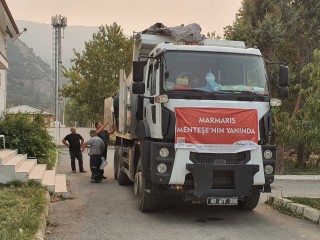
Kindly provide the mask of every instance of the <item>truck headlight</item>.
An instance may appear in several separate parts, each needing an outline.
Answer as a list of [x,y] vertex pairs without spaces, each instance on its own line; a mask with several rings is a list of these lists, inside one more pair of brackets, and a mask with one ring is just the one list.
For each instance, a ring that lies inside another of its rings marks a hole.
[[271,98],[270,101],[270,106],[274,107],[281,106],[282,102],[280,99]]
[[268,160],[272,158],[272,151],[270,150],[265,150],[263,154],[264,158]]
[[168,95],[160,95],[155,97],[155,102],[158,103],[167,103],[169,100]]
[[268,174],[272,174],[274,170],[273,166],[271,165],[266,165],[264,171],[265,169],[265,173]]
[[167,167],[166,164],[162,163],[160,163],[157,167],[157,171],[160,173],[165,173],[167,171]]
[[165,158],[169,156],[169,149],[167,148],[161,148],[159,152],[159,155],[164,158]]

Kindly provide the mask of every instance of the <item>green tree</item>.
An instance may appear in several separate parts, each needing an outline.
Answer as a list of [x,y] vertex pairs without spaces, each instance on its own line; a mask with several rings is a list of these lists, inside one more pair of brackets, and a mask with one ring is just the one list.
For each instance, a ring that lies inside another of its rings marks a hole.
[[[131,70],[133,42],[133,37],[126,37],[123,32],[122,28],[115,23],[111,25],[101,26],[96,34],[93,34],[93,39],[88,42],[85,42],[85,48],[82,53],[78,52],[74,50],[75,58],[71,60],[75,65],[69,69],[63,69],[63,75],[70,80],[69,84],[63,86],[60,92],[62,96],[72,99],[74,103],[86,109],[86,116],[88,116],[92,122],[102,118],[103,115],[104,99],[109,96],[118,89],[118,82],[120,69],[125,69],[128,74]],[[81,122],[79,118],[77,122]]]
[[[229,39],[245,41],[247,46],[257,46],[261,51],[266,59],[273,60],[280,60],[289,64],[292,75],[292,84],[303,84],[303,80],[300,75],[303,66],[313,60],[313,51],[319,46],[320,34],[318,30],[318,24],[320,17],[320,2],[316,0],[244,0],[242,3],[242,7],[236,16],[236,20],[233,25],[225,27],[225,37]],[[296,98],[296,105],[297,111],[300,107],[301,101]]]
[[[252,1],[254,0],[244,0],[242,3],[242,7],[236,15],[236,21],[231,25],[224,28],[224,35],[226,39],[244,41],[248,47],[258,47],[262,53],[265,59],[270,61],[285,60],[278,56],[279,46],[285,37],[284,27],[281,20],[282,13],[282,9],[285,9],[287,0],[279,0],[281,1],[272,0],[268,1],[264,0]],[[272,67],[273,68],[268,68],[269,75],[269,79],[277,79],[277,69]],[[277,92],[277,81],[273,81],[271,85],[271,93],[274,94]]]
[[308,87],[300,90],[302,96],[304,100],[303,107],[298,110],[296,116],[291,123],[291,131],[289,131],[292,136],[291,141],[291,145],[297,150],[298,160],[297,167],[304,167],[306,161],[311,153],[320,154],[320,121],[319,123],[320,115],[320,50],[314,50],[314,61],[310,63],[303,67],[301,74],[305,79],[308,79]]
[[320,124],[319,120],[320,116],[320,50],[314,50],[314,61],[304,66],[302,70],[301,75],[306,79],[308,79],[308,87],[300,90],[302,96],[304,100],[303,108],[299,109],[296,114],[295,118],[290,117],[287,112],[279,113],[277,114],[279,123],[277,124],[276,129],[277,134],[281,138],[279,142],[282,144],[287,144],[291,147],[297,150],[297,154],[298,160],[296,164],[297,167],[305,167],[305,162],[311,153],[320,154]]
[[93,126],[92,118],[87,114],[90,110],[90,106],[89,106],[85,104],[80,106],[72,99],[70,99],[66,105],[65,111],[68,113],[65,118],[65,124],[68,126],[86,127],[90,127]]
[[[242,0],[242,7],[236,16],[236,20],[233,25],[225,27],[225,37],[228,39],[245,41],[247,46],[257,46],[261,51],[265,58],[272,60],[280,60],[285,62],[289,65],[290,73],[290,98],[284,102],[283,108],[280,110],[286,112],[275,111],[276,132],[278,145],[288,148],[295,148],[299,157],[299,166],[304,166],[303,163],[310,153],[311,149],[305,146],[312,144],[312,137],[307,137],[309,133],[315,130],[307,118],[311,116],[305,112],[306,92],[313,85],[310,77],[302,74],[302,68],[314,59],[313,50],[320,47],[320,34],[318,25],[320,17],[320,2],[316,0]],[[277,74],[273,70],[270,74],[273,79]],[[276,89],[276,81],[273,81],[273,93]],[[280,129],[283,125],[285,130]],[[316,151],[313,146],[312,151]]]
[[283,28],[281,20],[281,8],[284,8],[286,0],[244,0],[242,3],[242,7],[236,15],[236,20],[232,25],[224,27],[224,35],[226,39],[245,41],[246,45],[250,47],[258,47],[267,59],[275,59],[275,47],[283,38]]
[[221,39],[222,37],[214,31],[212,32],[207,32],[206,37],[206,38],[211,39]]

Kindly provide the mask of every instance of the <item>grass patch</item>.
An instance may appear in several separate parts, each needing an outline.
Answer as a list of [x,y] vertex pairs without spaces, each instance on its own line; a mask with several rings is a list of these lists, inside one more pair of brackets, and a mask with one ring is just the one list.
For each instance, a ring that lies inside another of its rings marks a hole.
[[289,175],[320,175],[320,166],[312,166],[308,165],[304,168],[296,168],[295,165],[295,161],[291,159],[288,159],[284,160],[284,168],[282,172],[278,174]]
[[270,206],[276,210],[284,214],[298,218],[299,218],[303,219],[302,218],[301,216],[297,214],[292,212],[286,208],[285,207],[274,204],[271,204],[267,202],[265,203]]
[[288,199],[294,202],[295,203],[296,203],[308,206],[314,208],[318,210],[320,210],[320,198],[314,198],[298,197],[285,197]]
[[0,184],[0,240],[10,240],[14,239],[19,240],[28,240],[33,239],[40,225],[41,215],[44,211],[46,204],[45,192],[46,192],[45,188],[40,186],[40,184],[34,181],[26,183],[16,181],[5,184]]

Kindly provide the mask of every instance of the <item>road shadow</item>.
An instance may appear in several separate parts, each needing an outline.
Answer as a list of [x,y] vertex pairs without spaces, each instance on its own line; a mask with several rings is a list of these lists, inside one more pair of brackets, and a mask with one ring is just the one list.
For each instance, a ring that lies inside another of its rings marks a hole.
[[251,211],[242,210],[237,208],[237,206],[210,206],[203,203],[199,204],[195,204],[188,202],[183,201],[183,194],[179,193],[171,192],[167,192],[159,196],[158,200],[158,204],[156,210],[149,213],[145,213],[155,218],[164,218],[168,223],[185,222],[185,221],[197,223],[204,223],[209,224],[221,222],[221,223],[226,224],[231,221],[236,221],[238,217],[243,218],[245,217],[250,218],[260,215],[253,210]]

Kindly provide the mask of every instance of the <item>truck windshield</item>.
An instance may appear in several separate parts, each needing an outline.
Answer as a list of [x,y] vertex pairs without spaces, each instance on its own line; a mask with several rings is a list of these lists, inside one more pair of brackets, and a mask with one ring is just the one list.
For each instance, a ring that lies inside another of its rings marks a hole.
[[268,87],[264,65],[261,56],[229,53],[195,52],[172,51],[168,51],[164,56],[165,75],[163,79],[163,87],[164,91],[192,91],[197,90],[209,92],[252,92],[261,95],[268,95]]

